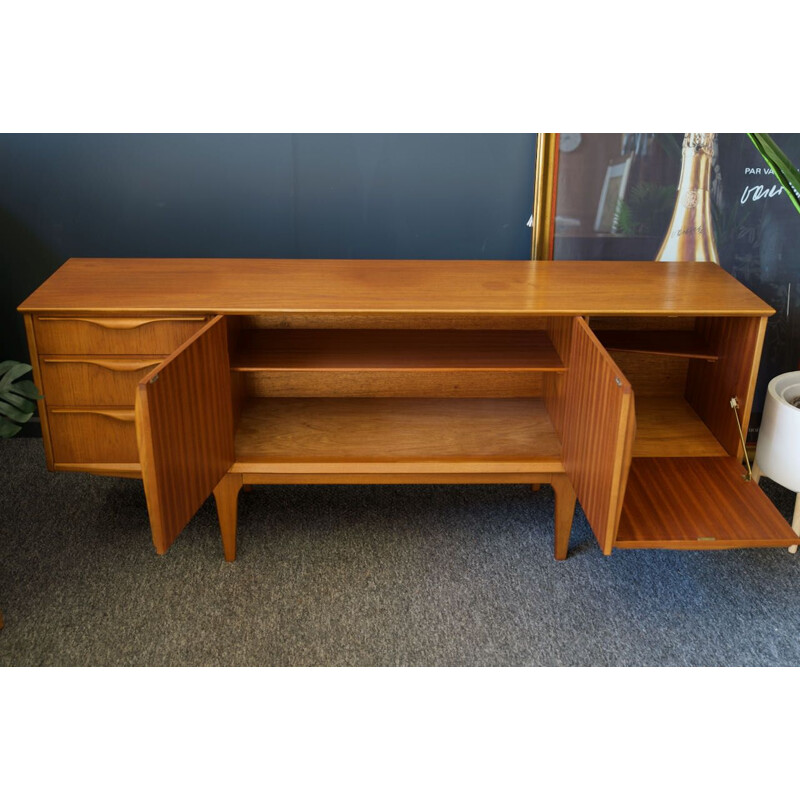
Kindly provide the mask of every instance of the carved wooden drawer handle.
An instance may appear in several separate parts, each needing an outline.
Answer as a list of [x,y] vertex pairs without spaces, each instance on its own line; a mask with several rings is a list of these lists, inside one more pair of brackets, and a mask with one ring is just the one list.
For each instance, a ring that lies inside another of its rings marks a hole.
[[103,368],[111,371],[120,372],[130,372],[157,366],[161,363],[162,359],[101,359],[79,358],[42,358],[43,362],[47,364],[88,364]]
[[62,414],[93,414],[103,416],[125,422],[135,422],[135,413],[133,409],[111,409],[89,408],[74,408],[70,409],[64,408],[51,408],[49,413]]
[[77,321],[92,324],[103,328],[117,330],[131,330],[146,325],[159,322],[204,322],[206,317],[198,316],[184,316],[182,317],[157,317],[135,318],[131,317],[121,318],[98,318],[76,317],[38,317],[39,322],[62,321]]

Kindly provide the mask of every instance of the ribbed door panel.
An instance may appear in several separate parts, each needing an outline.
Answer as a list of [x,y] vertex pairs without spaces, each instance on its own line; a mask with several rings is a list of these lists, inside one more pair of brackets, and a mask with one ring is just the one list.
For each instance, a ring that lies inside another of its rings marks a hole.
[[234,459],[231,383],[225,317],[217,316],[139,383],[137,390],[136,422],[144,485],[154,542],[157,552],[164,553],[169,547],[228,470]]
[[633,395],[630,384],[581,317],[573,319],[570,353],[563,393],[563,426],[562,437],[564,465],[592,529],[604,553],[611,554],[618,525],[630,462],[634,428]]

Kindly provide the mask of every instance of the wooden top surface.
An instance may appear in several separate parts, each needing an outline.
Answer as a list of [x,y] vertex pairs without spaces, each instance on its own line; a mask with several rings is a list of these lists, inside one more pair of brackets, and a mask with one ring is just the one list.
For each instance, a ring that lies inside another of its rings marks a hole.
[[115,313],[204,312],[232,314],[326,312],[354,313],[439,312],[452,314],[595,315],[770,315],[774,310],[720,267],[710,263],[551,261],[432,261],[244,259],[87,259],[71,258],[18,308],[22,312],[43,311]]

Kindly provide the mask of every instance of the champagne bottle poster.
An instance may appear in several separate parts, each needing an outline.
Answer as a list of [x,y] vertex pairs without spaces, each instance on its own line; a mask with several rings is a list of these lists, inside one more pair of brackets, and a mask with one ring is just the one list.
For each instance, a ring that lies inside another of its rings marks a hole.
[[[777,310],[768,323],[760,371],[755,393],[750,437],[755,439],[769,379],[781,373],[800,369],[800,216],[746,134],[581,134],[577,146],[560,153],[556,216],[555,258],[569,259],[644,260],[711,260],[718,263]],[[609,175],[624,174],[612,224],[598,231],[599,205],[608,205]],[[800,134],[776,134],[772,136],[795,164],[800,164]]]
[[[719,134],[718,139],[717,171],[720,188],[714,204],[714,226],[721,265],[773,307],[777,312],[769,319],[754,401],[754,418],[751,424],[751,438],[756,433],[769,380],[777,375],[800,368],[800,216],[771,171],[744,134]],[[795,164],[800,163],[800,134],[775,134],[774,139]]]

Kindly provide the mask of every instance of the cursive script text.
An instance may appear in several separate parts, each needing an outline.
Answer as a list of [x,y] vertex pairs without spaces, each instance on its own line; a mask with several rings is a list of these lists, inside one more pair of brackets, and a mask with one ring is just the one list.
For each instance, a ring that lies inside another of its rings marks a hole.
[[768,188],[762,185],[750,186],[746,186],[743,192],[740,200],[740,204],[744,204],[750,200],[756,201],[765,198],[780,195],[783,191],[783,187],[776,184]]

